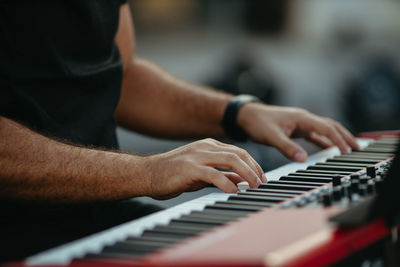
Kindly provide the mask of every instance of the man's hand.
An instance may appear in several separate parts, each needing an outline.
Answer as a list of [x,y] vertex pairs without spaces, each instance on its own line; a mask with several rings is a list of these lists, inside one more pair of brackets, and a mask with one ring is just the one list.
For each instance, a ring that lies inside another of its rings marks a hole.
[[225,192],[234,193],[238,190],[236,183],[247,180],[251,187],[258,187],[261,182],[267,182],[262,169],[245,150],[210,139],[198,141],[165,153],[144,157],[131,154],[112,151],[99,150],[66,144],[48,138],[30,130],[24,126],[6,118],[0,116],[0,198],[23,203],[55,204],[78,203],[88,203],[121,200],[144,195],[156,198],[168,198],[178,195],[183,192],[196,190],[211,184],[215,185]]
[[259,103],[248,103],[241,108],[238,115],[238,123],[249,135],[254,141],[276,147],[289,158],[296,161],[304,161],[308,158],[305,150],[290,139],[290,137],[302,137],[324,148],[337,145],[342,152],[349,153],[351,148],[358,149],[359,147],[351,133],[345,129],[342,125],[335,121],[328,118],[317,116],[305,110],[297,108],[291,108],[266,105]]
[[[204,139],[178,148],[168,152],[147,157],[145,162],[149,176],[147,177],[149,186],[148,192],[151,197],[159,199],[164,199],[174,197],[185,191],[191,191],[200,189],[210,184],[214,185],[227,193],[236,193],[238,190],[236,184],[243,181],[247,181],[251,187],[256,188],[261,182],[268,182],[263,171],[254,159],[244,150],[235,146],[222,143],[212,139]],[[225,172],[221,170],[231,170],[234,172]]]

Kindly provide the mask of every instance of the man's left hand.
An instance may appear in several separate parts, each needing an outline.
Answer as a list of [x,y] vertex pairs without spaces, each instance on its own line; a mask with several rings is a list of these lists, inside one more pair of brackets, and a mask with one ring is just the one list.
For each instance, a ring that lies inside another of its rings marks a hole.
[[285,155],[290,159],[301,162],[307,160],[307,153],[303,148],[291,140],[290,137],[302,137],[324,148],[336,145],[344,153],[349,153],[352,149],[358,149],[359,147],[353,135],[339,123],[331,119],[315,115],[303,109],[274,106],[257,103],[246,103],[240,110],[237,118],[237,122],[254,141],[276,147]]

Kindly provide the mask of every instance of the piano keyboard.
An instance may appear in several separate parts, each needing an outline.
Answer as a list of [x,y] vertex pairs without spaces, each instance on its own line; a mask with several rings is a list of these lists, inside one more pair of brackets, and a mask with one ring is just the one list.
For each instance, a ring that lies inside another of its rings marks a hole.
[[[348,183],[350,188],[350,175],[356,173],[361,177],[367,174],[366,167],[373,173],[377,167],[379,175],[386,169],[395,150],[397,139],[393,138],[383,138],[377,141],[370,139],[358,139],[361,149],[348,154],[341,154],[337,148],[329,148],[309,157],[306,163],[291,163],[267,173],[268,183],[262,184],[256,189],[247,188],[236,194],[213,193],[139,219],[41,253],[28,258],[25,262],[29,265],[67,264],[76,259],[138,259],[189,238],[194,237],[209,230],[232,222],[267,208],[292,208],[330,205],[341,200],[343,196],[338,196],[332,183]],[[369,193],[365,184],[365,193]]]

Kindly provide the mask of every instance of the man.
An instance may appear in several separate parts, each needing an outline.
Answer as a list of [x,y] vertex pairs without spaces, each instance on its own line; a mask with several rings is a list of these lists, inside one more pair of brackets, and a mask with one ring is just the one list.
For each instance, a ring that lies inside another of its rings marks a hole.
[[247,181],[252,188],[267,180],[262,169],[247,152],[239,148],[210,139],[197,141],[168,152],[149,156],[142,156],[124,153],[116,150],[118,146],[115,134],[116,123],[128,129],[155,136],[171,138],[224,138],[228,135],[235,136],[240,130],[256,142],[274,146],[292,160],[305,161],[307,152],[288,138],[303,137],[323,147],[337,145],[342,152],[348,152],[357,145],[352,135],[337,122],[311,114],[304,110],[265,105],[250,99],[235,98],[227,94],[189,84],[172,77],[149,62],[136,58],[132,19],[128,5],[117,1],[72,0],[64,1],[13,1],[0,2],[0,155],[1,241],[3,260],[21,258],[44,249],[88,234],[150,212],[157,208],[115,204],[119,201],[144,195],[159,199],[171,198],[185,191],[197,190],[211,183],[227,193],[237,192],[237,182]]

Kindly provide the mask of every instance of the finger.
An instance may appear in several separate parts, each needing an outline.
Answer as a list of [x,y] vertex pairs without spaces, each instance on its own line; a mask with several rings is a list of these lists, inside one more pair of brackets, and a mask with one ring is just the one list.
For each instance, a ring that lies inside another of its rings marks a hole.
[[335,124],[338,131],[342,134],[344,138],[347,143],[348,144],[349,144],[351,148],[356,149],[360,149],[360,148],[354,136],[345,128],[339,123],[336,122]]
[[261,179],[263,183],[267,183],[268,181],[268,180],[265,174],[263,174]]
[[278,149],[285,155],[289,158],[295,161],[303,162],[307,160],[307,155],[306,151],[297,144],[291,140],[285,135],[283,133],[279,133],[274,136],[275,142],[274,140],[274,144],[276,147]]
[[333,144],[337,146],[341,152],[345,153],[349,153],[350,148],[347,144],[342,136],[336,128],[334,124],[331,120],[327,119],[319,118],[311,118],[311,120],[307,122],[308,127],[313,131],[320,135],[325,136],[331,140]]
[[202,170],[202,177],[200,177],[201,180],[209,183],[214,185],[226,193],[237,193],[238,191],[238,187],[229,179],[221,172],[213,168],[209,167],[203,167]]
[[348,146],[346,142],[342,136],[336,128],[336,127],[329,126],[327,129],[328,129],[328,131],[327,135],[335,145],[337,145],[339,149],[342,153],[349,153],[351,152],[351,148]]
[[237,154],[238,156],[250,166],[252,167],[253,171],[255,171],[259,178],[262,179],[263,179],[263,175],[264,173],[261,167],[247,151],[243,149],[233,145],[221,143],[219,144],[222,150]]
[[210,166],[227,170],[232,170],[244,179],[249,183],[250,187],[257,188],[261,182],[257,175],[250,166],[237,155],[233,153],[227,152],[206,152],[202,160],[204,164]]
[[266,177],[263,170],[259,164],[258,164],[254,158],[250,156],[250,160],[253,164],[253,166],[257,169],[257,173],[262,182],[266,183],[267,181]]
[[222,172],[225,176],[235,184],[237,184],[241,182],[243,182],[246,180],[244,179],[237,174],[233,172]]
[[223,143],[211,138],[209,138],[199,141],[200,147],[206,151],[212,150],[211,151],[219,152],[221,150],[235,154],[239,157],[258,175],[259,181],[257,179],[257,184],[259,184],[263,182],[267,182],[267,180],[263,171],[261,167],[251,156],[247,151],[243,149],[233,145]]
[[324,136],[322,136],[314,132],[311,132],[307,138],[310,141],[314,143],[323,148],[327,148],[333,146],[329,139],[328,139]]

